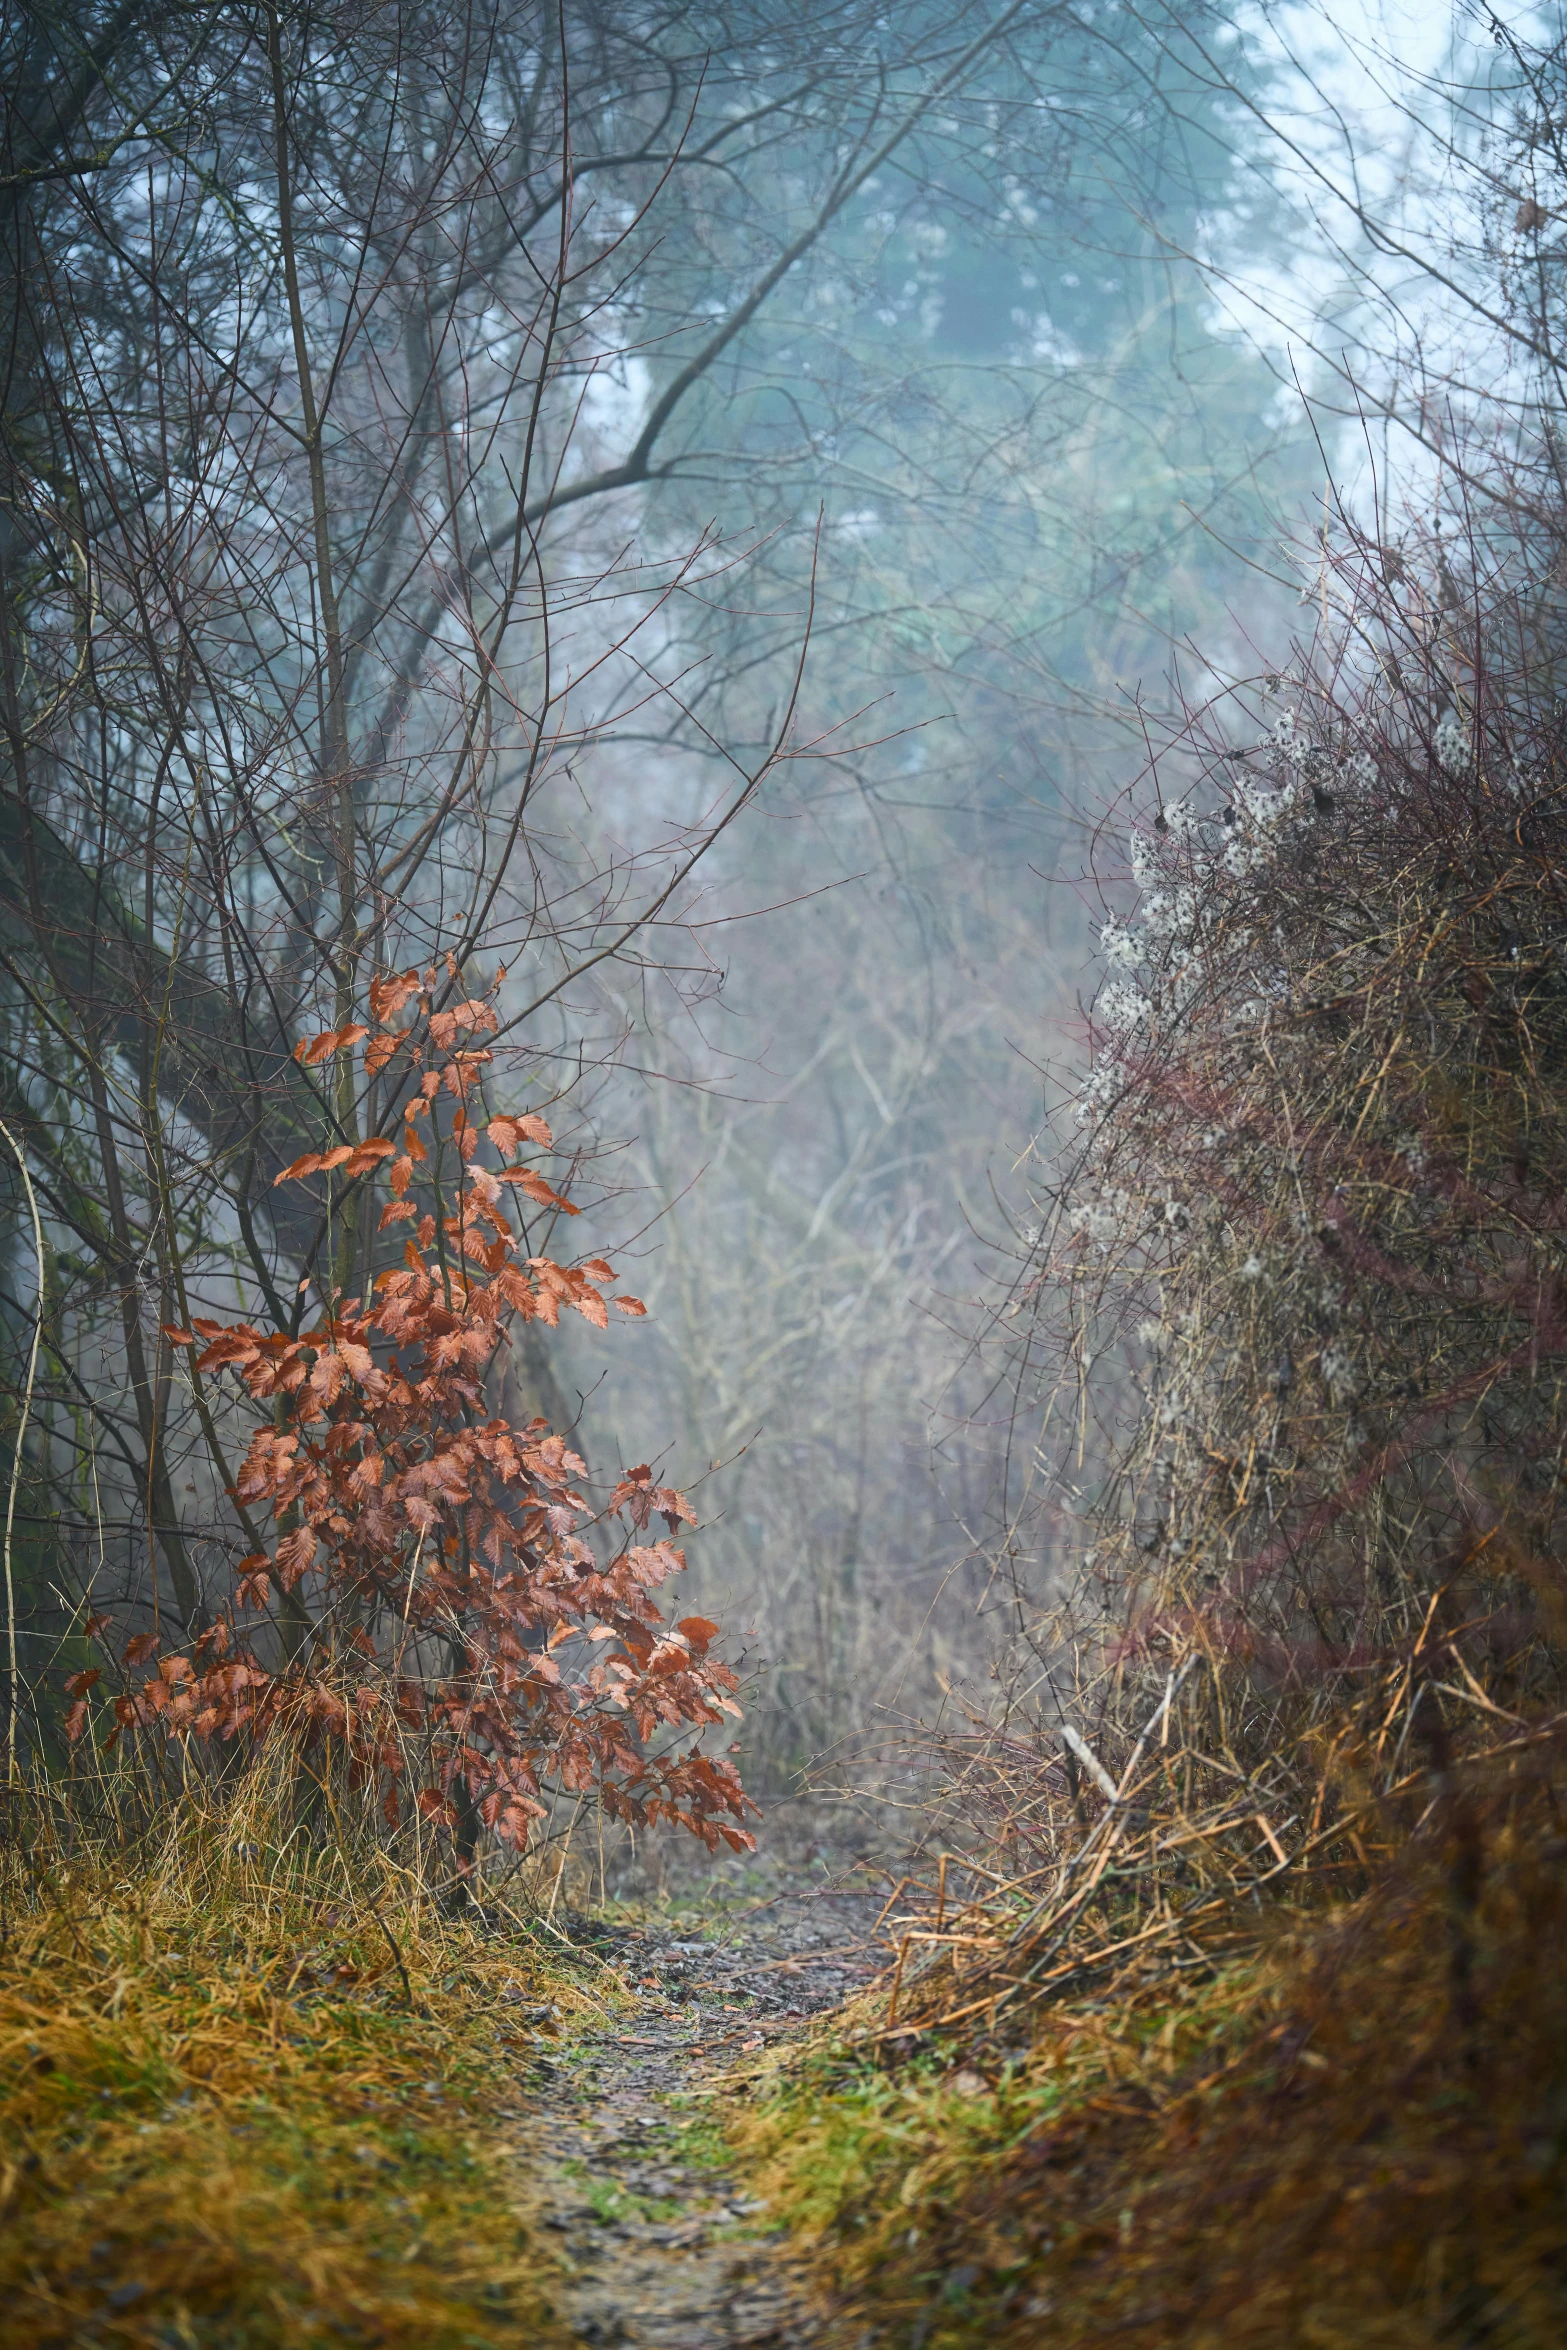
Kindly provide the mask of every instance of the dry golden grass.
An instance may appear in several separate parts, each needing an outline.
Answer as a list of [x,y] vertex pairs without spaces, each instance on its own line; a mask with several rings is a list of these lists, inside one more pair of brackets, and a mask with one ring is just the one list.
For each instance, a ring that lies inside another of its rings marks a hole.
[[875,2318],[889,2345],[1067,2350],[1111,2340],[1135,2350],[1425,2349],[1443,2343],[1553,2350],[1567,2334],[1567,1749],[1560,1740],[1490,1765],[1460,1821],[1411,1841],[1375,1889],[1330,1915],[1276,1911],[1243,1933],[1232,1920],[1202,1982],[1166,1974],[1034,2011],[1032,2041],[982,2076],[965,2041],[935,2039],[890,2072],[851,2027],[876,2023],[874,2002],[732,2122],[762,2188],[808,2239],[852,2319]]
[[436,2350],[468,2344],[566,2341],[547,2304],[550,2268],[520,2204],[525,2185],[506,2162],[504,2108],[548,2004],[566,2020],[607,1994],[517,1922],[447,1919],[381,1856],[279,1835],[279,1806],[256,1786],[234,1799],[181,1810],[138,1841],[65,1832],[61,1816],[15,1797],[0,1968],[0,2336],[7,2344],[263,2345],[347,2342]]

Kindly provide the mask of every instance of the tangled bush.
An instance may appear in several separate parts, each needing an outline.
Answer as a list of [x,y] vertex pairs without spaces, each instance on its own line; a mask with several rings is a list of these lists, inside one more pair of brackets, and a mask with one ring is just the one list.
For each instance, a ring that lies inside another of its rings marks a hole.
[[1036,1475],[999,1566],[1011,1575],[1016,1647],[996,1700],[943,1723],[930,1870],[903,1883],[884,2037],[963,2031],[1012,2062],[1069,1994],[1160,2003],[1254,1945],[1269,1907],[1363,1892],[1402,1853],[1447,1886],[1452,2029],[1472,2041],[1480,1895],[1491,1862],[1479,1791],[1505,1815],[1518,1770],[1557,1770],[1566,1735],[1567,1571],[1560,1511],[1567,1431],[1567,713],[1531,688],[1549,666],[1502,656],[1531,637],[1505,583],[1472,581],[1466,607],[1445,560],[1392,570],[1375,547],[1350,543],[1327,578],[1342,623],[1265,690],[1272,723],[1237,740],[1240,697],[1196,715],[1157,761],[1160,782],[1117,870],[1074,1138],[998,1319]]
[[1174,752],[1189,785],[1136,824],[1128,848],[1139,903],[1100,933],[1108,974],[1094,1009],[1094,1062],[1074,1109],[1084,1135],[1027,1279],[1032,1341],[1069,1369],[1077,1405],[1111,1398],[1104,1434],[1113,1463],[1074,1616],[1120,1626],[1120,1655],[1167,1658],[1197,1643],[1245,1676],[1244,1744],[1267,1752],[1286,1717],[1329,1711],[1368,1666],[1436,1631],[1455,1643],[1447,1672],[1476,1711],[1517,1710],[1559,1696],[1562,1575],[1557,1518],[1567,1432],[1567,893],[1562,712],[1530,706],[1528,672],[1501,664],[1505,598],[1460,614],[1408,565],[1397,593],[1369,548],[1349,547],[1335,570],[1346,627],[1271,686],[1279,715],[1259,742],[1226,740],[1222,710],[1199,714]]

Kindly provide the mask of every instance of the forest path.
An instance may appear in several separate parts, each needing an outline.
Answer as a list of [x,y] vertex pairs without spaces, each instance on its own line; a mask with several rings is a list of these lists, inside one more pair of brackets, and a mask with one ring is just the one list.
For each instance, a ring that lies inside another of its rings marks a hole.
[[657,2350],[838,2350],[841,2340],[809,2295],[769,2216],[738,2188],[700,2094],[742,2053],[840,2000],[873,1970],[852,1946],[865,1899],[813,1889],[780,1898],[715,1941],[680,1928],[615,1929],[573,1920],[573,1936],[609,1959],[640,2000],[533,2063],[533,2092],[520,2146],[530,2207],[559,2238],[564,2278],[553,2294],[557,2308],[584,2344]]

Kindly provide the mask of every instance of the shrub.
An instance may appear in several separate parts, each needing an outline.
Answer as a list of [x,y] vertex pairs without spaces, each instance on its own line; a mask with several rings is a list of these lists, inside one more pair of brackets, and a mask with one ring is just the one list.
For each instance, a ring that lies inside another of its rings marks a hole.
[[1038,2003],[1127,1971],[1197,1966],[1256,1935],[1267,1902],[1362,1889],[1412,1836],[1448,1855],[1461,1923],[1482,1870],[1465,1786],[1484,1752],[1556,1737],[1561,1720],[1567,1574],[1559,1512],[1567,1444],[1567,819],[1562,712],[1537,681],[1527,570],[1456,579],[1448,541],[1391,553],[1354,537],[1322,558],[1323,629],[1285,674],[1197,710],[1149,770],[1149,802],[1106,876],[1105,977],[1091,1016],[1092,1057],[1036,1243],[996,1326],[1015,1351],[1019,1414],[1038,1412],[1032,1582],[1023,1514],[1008,1553],[1020,1636],[1002,1703],[946,1737],[953,1768],[935,1833],[972,1852],[994,1838],[1007,1883],[981,1900],[912,1895],[887,2025],[909,2033],[974,2016],[1016,2040]]
[[[634,1823],[677,1822],[710,1845],[749,1849],[748,1800],[730,1763],[701,1749],[702,1733],[738,1714],[735,1674],[710,1651],[719,1627],[696,1615],[668,1624],[653,1597],[686,1563],[673,1538],[692,1509],[643,1464],[622,1475],[597,1512],[581,1492],[586,1465],[541,1419],[520,1430],[485,1410],[484,1375],[516,1322],[556,1323],[564,1307],[605,1328],[609,1305],[640,1316],[639,1300],[605,1294],[616,1275],[599,1257],[571,1266],[523,1250],[505,1203],[516,1192],[560,1216],[577,1212],[520,1154],[552,1139],[538,1115],[486,1116],[478,1092],[497,1015],[487,1001],[431,1012],[428,980],[412,972],[373,990],[380,1031],[331,1031],[300,1049],[308,1061],[365,1047],[372,1073],[400,1054],[418,1070],[399,1143],[383,1136],[300,1158],[278,1180],[385,1178],[379,1231],[410,1223],[401,1261],[377,1274],[369,1298],[330,1296],[312,1327],[293,1332],[201,1319],[169,1336],[195,1352],[195,1381],[232,1371],[264,1411],[232,1486],[258,1547],[238,1561],[211,1619],[187,1647],[173,1649],[156,1629],[130,1640],[123,1661],[144,1676],[113,1698],[110,1744],[125,1734],[240,1751],[280,1737],[294,1741],[316,1775],[343,1767],[351,1787],[375,1786],[388,1829],[414,1813],[455,1842],[460,1871],[470,1870],[481,1830],[520,1850],[554,1790],[596,1794],[612,1817]],[[264,1656],[251,1630],[277,1586],[284,1647]],[[100,1667],[74,1676],[70,1734],[84,1735]],[[335,1214],[358,1213],[339,1187]],[[264,1541],[250,1512],[272,1518]],[[391,1025],[412,1000],[412,1023]]]
[[1394,1654],[1423,1658],[1421,1705],[1477,1717],[1559,1701],[1563,1570],[1558,1539],[1567,1362],[1567,909],[1562,715],[1531,705],[1529,667],[1505,662],[1510,598],[1473,589],[1465,611],[1439,545],[1429,571],[1360,543],[1340,552],[1333,574],[1343,619],[1268,692],[1274,718],[1260,740],[1237,741],[1238,695],[1199,712],[1159,764],[1184,779],[1131,832],[1135,910],[1103,925],[1109,975],[1093,1011],[1094,1062],[1074,1113],[1084,1133],[1026,1284],[1032,1335],[1076,1387],[1091,1363],[1118,1368],[1095,1392],[1109,1403],[1105,1479],[1072,1619],[1118,1629],[1098,1657],[1170,1663],[1199,1649],[1232,1678],[1226,1742],[1255,1762],[1308,1721],[1325,1719]]

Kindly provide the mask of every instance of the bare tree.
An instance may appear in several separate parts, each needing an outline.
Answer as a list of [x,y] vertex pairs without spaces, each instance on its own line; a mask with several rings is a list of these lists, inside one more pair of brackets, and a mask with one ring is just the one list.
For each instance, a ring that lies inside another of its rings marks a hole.
[[[295,1335],[308,1298],[363,1293],[390,1243],[375,1241],[356,1152],[418,1097],[417,1073],[352,1053],[372,983],[408,966],[429,970],[432,1012],[489,991],[530,1109],[567,1094],[617,1040],[583,1038],[562,1000],[577,978],[645,932],[755,789],[771,754],[738,767],[693,821],[659,822],[610,859],[573,829],[584,750],[667,690],[637,651],[674,595],[723,573],[706,542],[656,563],[543,527],[555,503],[572,506],[573,425],[604,353],[600,323],[626,240],[577,223],[571,49],[530,46],[523,23],[390,12],[335,30],[270,13],[217,30],[168,67],[155,16],[111,19],[86,71],[79,37],[32,20],[18,29],[52,144],[12,123],[13,346],[0,659],[9,762],[6,1112],[36,1171],[52,1244],[36,1312],[47,1342],[43,1462],[73,1502],[47,1569],[82,1601],[80,1530],[91,1529],[115,1590],[194,1634],[257,1532],[232,1494],[232,1436],[199,1371],[177,1377],[169,1330],[235,1303]],[[347,1163],[303,1200],[276,1178],[311,1151]],[[150,132],[122,95],[139,81],[161,122]],[[286,1598],[287,1638],[310,1636],[305,1599]]]
[[[733,892],[747,871],[719,845],[784,746],[809,606],[838,660],[802,708],[837,789],[885,791],[854,715],[889,683],[885,646],[903,645],[901,726],[963,699],[1024,741],[1042,704],[1090,715],[1097,694],[1060,677],[1063,627],[1091,633],[1158,565],[1129,526],[1065,614],[1021,610],[1010,586],[1050,542],[1057,573],[1094,548],[1093,502],[1052,497],[1063,453],[1095,495],[1155,433],[1139,418],[1135,321],[1176,330],[1159,238],[1096,193],[1099,158],[1128,141],[1153,195],[1202,176],[1159,159],[1189,80],[1150,78],[1136,36],[1065,7],[952,5],[885,22],[869,8],[736,12],[384,7],[352,18],[287,9],[187,26],[152,7],[8,15],[3,672],[9,778],[0,805],[8,1038],[4,1107],[37,1175],[50,1245],[37,1310],[19,1273],[12,1326],[45,1331],[43,1383],[18,1537],[39,1613],[35,1669],[100,1555],[116,1588],[195,1626],[251,1532],[226,1509],[233,1441],[216,1398],[178,1369],[162,1330],[232,1306],[297,1332],[305,1296],[353,1292],[380,1261],[358,1180],[275,1189],[284,1165],[383,1132],[400,1106],[391,1075],[342,1052],[302,1065],[296,1046],[359,1025],[373,978],[437,966],[436,1008],[493,987],[518,1083],[604,1186],[602,1084],[631,1034],[665,1025],[714,983],[693,890],[699,861]],[[864,1293],[906,1301],[951,1261],[955,1223],[893,1190],[827,1083],[811,1099],[822,1143],[782,1186],[748,1172],[767,1214],[734,1254],[819,1249],[823,1202],[858,1201],[833,1247]],[[1095,265],[1073,317],[1122,319],[1108,373],[1040,342],[1042,309],[1021,308],[1048,207],[1053,245]],[[900,1009],[865,1097],[885,1143],[916,1118],[968,1015],[952,999],[908,1039]],[[511,1411],[574,1420],[563,1363],[529,1339],[506,1394]],[[711,1265],[691,1251],[689,1360],[729,1309]],[[879,982],[869,973],[830,1058],[866,1066]],[[842,1576],[843,1539],[813,1530],[813,1591]],[[650,1175],[678,1186],[694,1137],[667,1131]],[[974,357],[976,253],[1000,336]],[[815,1323],[815,1379],[837,1351],[831,1314]],[[913,948],[939,966],[944,916]],[[714,1376],[751,1388],[744,1350]],[[681,1419],[712,1417],[691,1377]]]

